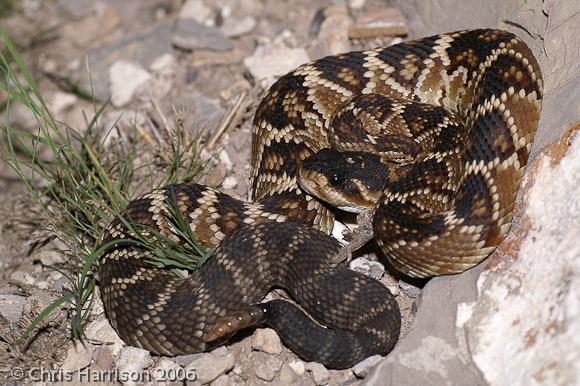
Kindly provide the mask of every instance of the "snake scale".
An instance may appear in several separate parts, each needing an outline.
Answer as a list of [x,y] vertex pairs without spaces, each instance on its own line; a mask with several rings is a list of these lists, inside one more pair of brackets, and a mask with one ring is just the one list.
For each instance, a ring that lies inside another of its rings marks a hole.
[[[346,368],[372,354],[387,354],[397,342],[400,328],[400,313],[392,295],[381,283],[329,261],[339,248],[338,242],[328,235],[334,220],[331,208],[321,198],[343,208],[346,196],[356,196],[374,209],[374,237],[392,266],[412,278],[461,272],[481,262],[501,242],[510,227],[515,199],[539,119],[542,94],[542,76],[533,54],[521,39],[504,30],[480,29],[437,35],[388,47],[331,56],[307,63],[277,80],[258,107],[253,124],[251,174],[251,202],[243,202],[211,188],[195,184],[172,185],[157,189],[130,203],[123,217],[180,241],[170,217],[170,206],[177,207],[200,243],[218,248],[201,268],[183,279],[148,263],[153,252],[119,241],[133,236],[120,217],[108,227],[103,241],[110,244],[99,267],[100,290],[108,318],[125,343],[168,356],[208,350],[226,341],[239,329],[264,324],[274,327],[286,345],[306,360],[314,360],[335,368]],[[274,287],[284,288],[298,305],[280,299],[262,303],[264,296]],[[347,177],[362,164],[362,172],[383,170],[384,178]],[[363,155],[369,143],[379,152]]]

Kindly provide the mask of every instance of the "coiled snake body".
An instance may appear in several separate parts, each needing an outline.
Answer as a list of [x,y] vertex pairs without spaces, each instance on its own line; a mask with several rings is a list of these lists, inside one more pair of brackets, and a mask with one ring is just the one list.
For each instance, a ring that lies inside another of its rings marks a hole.
[[[105,309],[112,324],[125,342],[160,354],[173,355],[206,350],[227,340],[238,329],[263,323],[270,324],[299,356],[337,368],[348,367],[367,356],[390,352],[398,337],[401,317],[392,295],[383,285],[365,276],[331,264],[329,259],[338,249],[338,243],[324,232],[330,232],[334,218],[328,206],[304,192],[317,193],[320,181],[367,199],[375,189],[374,227],[376,240],[393,266],[408,276],[423,277],[460,272],[479,263],[500,243],[509,229],[516,195],[537,126],[541,106],[542,84],[540,68],[528,47],[510,32],[484,29],[438,35],[389,47],[328,57],[304,65],[277,80],[261,103],[255,115],[252,148],[252,202],[242,202],[210,188],[195,184],[171,185],[154,191],[130,203],[124,217],[180,241],[170,217],[170,205],[177,207],[200,242],[218,248],[201,269],[183,280],[148,263],[152,252],[121,242],[108,249],[100,265],[99,278]],[[386,182],[363,181],[357,177],[342,183],[311,161],[317,157],[333,162],[332,149],[338,143],[340,150],[357,151],[333,165],[356,164],[364,142],[379,148],[376,160],[386,165]],[[107,228],[105,243],[132,237],[125,222],[118,218]],[[292,304],[281,300],[259,303],[272,287],[283,287],[311,317]]]

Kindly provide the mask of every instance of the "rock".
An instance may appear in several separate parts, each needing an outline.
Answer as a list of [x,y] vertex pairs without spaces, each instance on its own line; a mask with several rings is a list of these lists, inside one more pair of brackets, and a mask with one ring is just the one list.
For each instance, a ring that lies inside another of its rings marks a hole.
[[173,358],[175,362],[179,364],[184,367],[188,367],[190,364],[199,359],[205,354],[202,353],[191,353],[193,354],[181,355],[177,356]]
[[288,364],[284,364],[281,368],[279,374],[278,381],[279,379],[280,384],[285,385],[289,385],[293,384],[297,382],[299,378],[298,376],[292,369]]
[[79,341],[72,341],[69,346],[66,357],[60,370],[66,373],[77,371],[83,369],[87,367],[91,364],[93,357],[97,347],[87,342],[83,343]]
[[288,366],[299,376],[303,376],[306,371],[306,366],[304,362],[299,360],[296,360],[289,363],[288,362]]
[[238,37],[250,33],[254,29],[256,25],[256,21],[254,17],[250,16],[247,16],[240,19],[234,18],[228,18],[220,28],[221,32],[226,36],[231,37]]
[[100,346],[94,356],[94,367],[100,370],[108,371],[112,370],[114,366],[114,362],[111,351],[108,346]]
[[62,263],[64,262],[65,258],[63,253],[59,251],[53,251],[55,250],[50,251],[40,251],[33,256],[34,260],[39,261],[46,266],[51,266]]
[[320,30],[318,36],[318,40],[322,42],[325,47],[319,47],[317,55],[318,57],[336,54],[350,50],[350,44],[348,32],[353,23],[347,8],[344,4],[335,4],[327,7],[324,11],[325,17],[320,26]]
[[419,305],[413,326],[397,344],[392,352],[374,368],[364,380],[363,384],[373,385],[378,384],[387,386],[394,385],[448,385],[452,384],[467,385],[481,385],[485,384],[480,373],[472,362],[464,337],[456,334],[455,327],[456,311],[457,304],[476,300],[476,281],[478,274],[478,267],[458,275],[432,278],[425,286],[419,298]]
[[85,332],[86,338],[90,340],[107,344],[113,356],[117,356],[123,346],[125,345],[106,318],[104,314],[101,314],[97,319],[89,323],[85,328]]
[[353,260],[349,263],[349,269],[362,273],[375,279],[380,280],[385,273],[385,269],[384,265],[379,262],[375,261],[370,261],[363,257],[360,257]]
[[330,374],[328,370],[322,364],[314,362],[307,362],[306,365],[306,370],[311,374],[314,381],[316,385],[320,386],[327,385],[330,379]]
[[234,386],[235,384],[229,375],[225,374],[224,374],[220,376],[215,380],[211,383],[211,386]]
[[350,8],[354,10],[356,10],[360,9],[364,7],[366,3],[366,0],[349,0],[348,3]]
[[85,90],[92,90],[98,98],[105,100],[110,97],[108,83],[110,67],[116,62],[121,60],[137,64],[144,68],[149,67],[154,60],[163,54],[172,52],[171,38],[174,24],[174,20],[169,20],[147,29],[130,34],[112,42],[106,43],[89,50],[82,57],[87,57],[87,63],[90,73],[89,78],[86,65],[79,65],[72,75],[72,80],[77,81]]
[[29,286],[33,285],[37,282],[36,281],[33,275],[28,272],[22,271],[14,271],[10,276],[10,280],[15,283],[20,285]]
[[212,132],[220,121],[225,111],[218,100],[207,96],[199,92],[187,90],[185,90],[176,96],[174,103],[175,107],[178,111],[189,111],[185,118],[184,127],[190,130],[194,133],[198,132],[201,128],[205,127],[208,133]]
[[109,79],[111,98],[111,103],[116,107],[124,106],[130,102],[135,92],[148,81],[151,79],[151,74],[137,64],[121,60],[114,63],[111,67],[109,73]]
[[231,50],[233,46],[230,40],[217,29],[213,27],[209,27],[198,22],[192,19],[178,19],[174,31],[172,41],[175,46],[182,49],[187,50],[201,49],[217,51],[224,51]]
[[352,368],[352,371],[356,377],[360,379],[365,378],[368,374],[370,369],[377,365],[383,358],[383,357],[379,355],[375,355],[365,359],[357,364]]
[[182,6],[179,12],[178,18],[183,19],[190,19],[194,20],[199,23],[208,26],[215,26],[215,14],[213,10],[209,7],[201,0],[187,0]]
[[405,36],[408,34],[408,30],[401,12],[396,8],[384,8],[379,11],[375,10],[370,10],[367,12],[360,15],[357,19],[356,23],[349,29],[348,34],[351,39],[374,38],[384,36]]
[[222,149],[219,154],[219,162],[223,164],[228,172],[232,170],[233,168],[233,164],[226,150],[224,149]]
[[149,352],[143,349],[129,346],[122,348],[122,349],[116,362],[116,369],[119,373],[122,385],[135,385],[139,384],[134,379],[136,374],[141,374],[143,370],[147,368],[153,364],[153,361]]
[[477,282],[479,297],[477,302],[460,304],[457,320],[459,331],[466,336],[474,360],[489,385],[521,384],[540,385],[577,384],[580,380],[580,312],[578,290],[580,286],[580,245],[577,240],[580,227],[580,203],[576,194],[580,189],[580,124],[576,124],[575,131],[569,132],[559,143],[550,146],[547,153],[540,155],[530,168],[530,187],[526,194],[524,219],[515,225],[506,241],[498,249]]
[[[67,22],[63,26],[59,31],[61,38],[69,44],[73,43],[76,47],[83,48],[88,48],[96,42],[103,39],[103,37],[112,35],[118,27],[120,27],[123,21],[121,16],[115,7],[106,7],[103,11],[95,13],[89,17]],[[74,3],[77,1],[68,1],[68,3]]]
[[229,176],[225,178],[222,183],[222,188],[225,189],[230,190],[236,188],[238,184],[238,182],[236,178],[232,176]]
[[58,119],[62,119],[64,113],[78,102],[78,98],[76,95],[69,93],[60,91],[56,91],[50,95],[48,102],[49,109],[54,116]]
[[175,56],[169,53],[167,53],[158,57],[153,61],[149,67],[150,71],[158,75],[166,77],[170,77],[175,75],[178,64],[176,60]]
[[263,361],[255,361],[258,362],[255,370],[255,374],[258,378],[268,382],[272,381],[276,376],[280,370],[282,366],[283,361],[281,359],[274,357],[270,357]]
[[10,294],[0,294],[0,315],[10,322],[15,323],[21,319],[26,301],[26,298],[22,296]]
[[280,354],[282,351],[282,346],[281,341],[277,333],[273,329],[267,328],[260,328],[262,329],[257,329],[253,336],[251,345],[252,349],[261,351],[269,354],[276,355]]
[[60,8],[74,19],[77,19],[88,16],[90,14],[95,11],[96,5],[94,1],[90,0],[77,0],[73,1],[67,0],[59,0],[57,3]]
[[221,185],[224,180],[227,173],[227,167],[221,163],[219,163],[207,173],[205,177],[204,183],[210,186],[217,186]]
[[192,372],[188,374],[185,374],[185,370],[181,366],[175,362],[167,358],[161,357],[151,372],[152,376],[156,379],[159,384],[168,385],[176,385],[174,386],[182,385],[184,380],[191,381],[195,381],[197,376],[195,372]]
[[203,384],[207,384],[215,380],[221,375],[226,373],[233,369],[235,362],[234,355],[230,353],[220,356],[215,355],[211,353],[207,353],[197,359],[188,366],[186,368],[187,371],[195,371],[198,377],[197,380]]
[[254,79],[259,80],[266,79],[272,81],[275,77],[283,75],[300,65],[309,61],[308,53],[302,48],[291,48],[268,46],[270,47],[259,46],[252,56],[245,58],[243,62],[250,72]]
[[402,280],[399,280],[398,284],[400,289],[408,296],[412,298],[415,298],[419,296],[421,292],[421,289],[411,284],[407,283]]

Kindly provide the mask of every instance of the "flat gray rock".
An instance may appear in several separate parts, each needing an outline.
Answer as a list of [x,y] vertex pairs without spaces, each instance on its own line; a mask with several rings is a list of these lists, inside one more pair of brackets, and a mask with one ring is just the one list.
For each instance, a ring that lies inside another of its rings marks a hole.
[[93,89],[94,94],[100,99],[105,100],[110,97],[109,84],[109,69],[117,60],[123,60],[141,65],[144,68],[148,68],[156,58],[164,54],[172,52],[172,45],[171,41],[173,26],[173,20],[163,22],[149,29],[128,35],[116,41],[90,49],[85,55],[90,73],[90,78],[87,72],[87,67],[82,64],[72,77],[79,82],[84,89],[89,90]]
[[477,294],[476,281],[480,271],[476,268],[459,275],[432,279],[425,287],[420,298],[418,310],[413,326],[390,354],[364,379],[364,384],[389,386],[394,385],[460,385],[470,386],[486,384],[477,368],[472,361],[463,338],[459,339],[456,333],[457,304],[475,302]]
[[181,49],[190,50],[200,49],[218,51],[224,51],[231,50],[233,46],[232,42],[221,32],[217,29],[213,27],[204,25],[192,19],[178,19],[176,22],[172,38],[173,45]]

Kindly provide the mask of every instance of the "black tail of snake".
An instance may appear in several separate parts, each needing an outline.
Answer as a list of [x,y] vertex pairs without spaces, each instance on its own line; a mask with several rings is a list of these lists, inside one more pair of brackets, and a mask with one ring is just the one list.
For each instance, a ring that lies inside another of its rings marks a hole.
[[[542,93],[542,75],[533,54],[523,41],[507,31],[484,29],[438,35],[383,48],[328,57],[303,65],[276,81],[260,104],[254,119],[252,151],[252,202],[242,202],[213,189],[195,184],[171,185],[154,191],[132,202],[123,217],[179,240],[169,217],[171,204],[179,208],[199,242],[218,248],[202,268],[183,280],[148,263],[151,252],[120,242],[108,249],[100,265],[99,276],[102,297],[109,320],[125,342],[167,356],[207,350],[226,341],[240,328],[264,324],[272,326],[291,349],[304,359],[318,361],[330,367],[346,368],[372,354],[387,354],[397,342],[401,316],[394,298],[381,283],[342,267],[335,267],[329,262],[340,246],[328,233],[335,219],[327,204],[305,193],[316,189],[298,184],[298,171],[318,154],[327,159],[337,145],[341,151],[367,151],[360,143],[369,142],[380,150],[368,164],[385,161],[387,178],[379,182],[356,177],[341,184],[348,192],[375,203],[374,226],[376,240],[391,264],[407,276],[418,277],[458,273],[478,264],[502,241],[511,224],[515,199],[539,119]],[[119,218],[108,227],[104,243],[133,237]],[[260,303],[273,286],[284,288],[300,307],[282,300]],[[324,176],[324,169],[315,170],[331,189],[338,187],[338,176]],[[338,162],[354,164],[363,159],[354,154]]]

